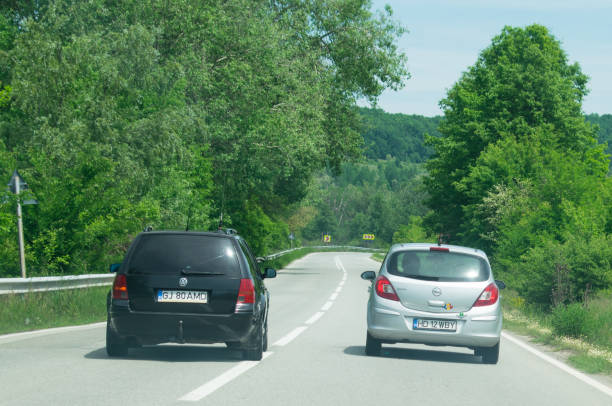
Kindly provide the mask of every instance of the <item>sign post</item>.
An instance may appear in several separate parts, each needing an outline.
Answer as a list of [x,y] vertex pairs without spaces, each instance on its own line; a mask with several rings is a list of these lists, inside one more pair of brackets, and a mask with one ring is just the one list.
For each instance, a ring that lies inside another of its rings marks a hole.
[[[20,254],[21,276],[22,278],[26,278],[26,267],[25,258],[24,243],[21,200],[19,196],[22,191],[28,189],[28,185],[27,184],[20,175],[17,170],[15,170],[8,184],[10,191],[17,195],[17,214],[18,230],[19,250]],[[36,200],[31,199],[23,202],[24,205],[33,204],[38,204]]]

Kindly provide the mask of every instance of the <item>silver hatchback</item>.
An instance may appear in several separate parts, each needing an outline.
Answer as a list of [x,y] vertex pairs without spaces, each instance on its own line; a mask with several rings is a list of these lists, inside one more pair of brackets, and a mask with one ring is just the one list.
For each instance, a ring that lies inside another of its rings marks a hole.
[[380,355],[381,344],[406,343],[467,347],[473,349],[476,356],[481,356],[484,363],[494,364],[498,362],[502,319],[499,290],[506,286],[500,281],[495,281],[486,254],[479,250],[460,246],[428,244],[399,244],[391,247],[377,275],[374,271],[364,272],[360,277],[373,282],[368,303],[367,322],[366,355]]

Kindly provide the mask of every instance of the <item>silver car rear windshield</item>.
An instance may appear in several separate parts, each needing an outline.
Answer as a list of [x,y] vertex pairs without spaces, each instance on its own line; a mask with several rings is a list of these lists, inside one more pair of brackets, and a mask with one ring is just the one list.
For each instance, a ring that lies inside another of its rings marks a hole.
[[152,234],[141,236],[130,258],[128,269],[128,274],[174,274],[211,276],[222,275],[233,277],[240,277],[240,270],[235,249],[230,239],[203,235],[175,234]]
[[482,258],[466,254],[440,251],[412,251],[399,251],[392,254],[387,265],[387,269],[390,274],[405,277],[424,280],[441,281],[468,282],[474,282],[485,281],[489,278],[490,270],[488,263]]

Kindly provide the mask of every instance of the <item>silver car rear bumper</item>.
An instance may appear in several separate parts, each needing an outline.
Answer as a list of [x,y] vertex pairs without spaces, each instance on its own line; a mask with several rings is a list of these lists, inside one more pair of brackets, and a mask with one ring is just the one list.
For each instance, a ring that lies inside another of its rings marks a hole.
[[[466,347],[491,347],[499,343],[502,327],[501,307],[499,301],[495,305],[473,308],[463,314],[451,312],[435,313],[414,310],[404,307],[401,303],[376,297],[369,305],[367,314],[368,332],[375,338],[389,342],[406,342],[437,345],[442,345]],[[457,325],[456,331],[414,330],[413,325],[414,318],[445,320],[457,320]]]

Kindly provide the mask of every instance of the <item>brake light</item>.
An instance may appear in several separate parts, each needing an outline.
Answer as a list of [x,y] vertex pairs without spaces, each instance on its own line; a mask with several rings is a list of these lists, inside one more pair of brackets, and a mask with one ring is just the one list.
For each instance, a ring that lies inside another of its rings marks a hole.
[[116,274],[113,285],[113,299],[117,299],[126,300],[128,299],[127,282],[126,276],[123,274]]
[[255,301],[255,296],[254,287],[251,279],[245,278],[246,279],[241,279],[241,281],[238,296],[237,303],[253,304]]
[[449,252],[449,248],[445,247],[433,246],[431,248],[430,246],[430,251],[434,251]]
[[378,296],[390,300],[399,301],[399,298],[396,293],[395,290],[390,282],[386,277],[381,275],[376,279],[375,286],[375,290]]
[[492,305],[496,303],[499,297],[499,289],[495,283],[491,283],[491,284],[487,286],[481,294],[477,301],[472,305],[475,307]]

